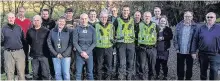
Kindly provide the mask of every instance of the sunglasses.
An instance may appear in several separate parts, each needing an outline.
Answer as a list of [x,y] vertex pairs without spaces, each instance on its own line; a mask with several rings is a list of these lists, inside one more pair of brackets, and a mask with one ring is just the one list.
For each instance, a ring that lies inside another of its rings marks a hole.
[[209,16],[206,18],[213,18],[215,17]]

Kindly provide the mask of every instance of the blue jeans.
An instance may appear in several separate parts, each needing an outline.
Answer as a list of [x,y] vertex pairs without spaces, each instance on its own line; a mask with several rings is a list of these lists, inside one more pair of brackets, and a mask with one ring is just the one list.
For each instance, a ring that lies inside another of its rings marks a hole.
[[54,66],[55,74],[56,81],[57,80],[70,80],[70,66],[71,58],[70,57],[66,57],[61,59],[57,58],[52,58]]
[[76,80],[81,80],[81,78],[83,67],[84,64],[88,64],[86,65],[87,79],[90,80],[94,80],[93,73],[93,55],[91,54],[89,54],[89,58],[85,60],[82,56],[81,58],[81,55],[78,53],[76,53]]
[[201,73],[200,76],[201,80],[206,80],[207,78],[207,74],[208,66],[210,66],[210,70],[209,77],[210,80],[218,80],[218,72],[220,65],[220,54],[212,55],[205,54],[201,54],[199,53],[200,68]]

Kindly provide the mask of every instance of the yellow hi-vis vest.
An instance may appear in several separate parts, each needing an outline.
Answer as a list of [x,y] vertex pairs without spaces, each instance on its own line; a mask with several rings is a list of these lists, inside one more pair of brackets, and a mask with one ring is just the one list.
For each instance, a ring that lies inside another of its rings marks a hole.
[[112,42],[110,41],[113,40],[114,33],[113,32],[113,24],[109,23],[105,29],[102,25],[101,26],[98,22],[96,25],[95,23],[96,34],[96,38],[97,44],[96,42],[96,47],[103,48],[108,48],[113,46]]
[[152,24],[148,27],[144,22],[140,22],[142,23],[139,23],[139,28],[140,30],[138,34],[138,44],[151,45],[155,45],[157,41],[157,35],[156,28],[156,24],[152,22]]
[[116,32],[116,36],[117,42],[128,43],[133,43],[135,40],[134,25],[134,21],[132,17],[127,23],[122,20],[121,18],[117,18],[118,24],[118,26]]

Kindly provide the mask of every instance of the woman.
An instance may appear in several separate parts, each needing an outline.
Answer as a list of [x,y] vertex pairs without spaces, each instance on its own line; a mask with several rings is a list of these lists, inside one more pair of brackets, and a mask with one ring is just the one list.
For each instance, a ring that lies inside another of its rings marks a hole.
[[156,75],[157,73],[156,79],[160,79],[158,78],[159,74],[161,65],[162,65],[163,75],[163,80],[166,80],[167,78],[166,79],[168,71],[167,62],[169,54],[169,50],[168,50],[170,47],[170,39],[171,41],[173,36],[171,28],[168,27],[168,23],[167,18],[166,16],[162,16],[159,21],[159,25],[157,26],[158,32],[159,30],[158,35],[157,51],[157,57],[156,64],[155,69],[156,67]]
[[71,40],[71,30],[66,27],[66,22],[65,17],[60,17],[57,22],[57,25],[51,30],[47,40],[49,49],[52,54],[53,58],[52,58],[54,66],[55,74],[56,81],[57,80],[70,80],[70,68],[71,56],[70,58],[72,49]]

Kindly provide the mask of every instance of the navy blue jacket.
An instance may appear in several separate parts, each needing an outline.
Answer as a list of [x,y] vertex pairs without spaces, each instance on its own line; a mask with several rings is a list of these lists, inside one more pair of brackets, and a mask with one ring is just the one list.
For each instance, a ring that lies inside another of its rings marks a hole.
[[[176,28],[173,43],[174,41],[173,45],[174,44],[175,49],[180,51],[180,45],[182,44],[180,44],[182,40],[181,41],[182,35],[182,33],[184,25],[184,21],[182,21],[176,25]],[[191,24],[192,27],[190,31],[190,33],[189,42],[187,48],[188,48],[187,51],[188,49],[190,53],[191,48],[193,35],[195,34],[197,28],[197,24],[196,23],[192,21],[192,26]]]
[[25,39],[24,38],[24,34],[20,26],[16,25],[17,24],[11,25],[12,24],[7,24],[3,26],[1,33],[1,42],[5,49],[8,49],[15,50],[23,48],[23,45],[27,44],[26,43]]
[[58,48],[58,42],[59,44],[58,35],[58,28],[57,26],[51,30],[50,31],[47,41],[48,46],[50,51],[52,54],[52,56],[56,57],[59,53],[62,54],[63,57],[69,57],[71,56],[72,46],[72,42],[71,44],[72,38],[72,33],[71,33],[72,31],[66,27],[63,28],[61,32],[60,38],[60,42],[61,48]]
[[191,53],[195,54],[198,48],[199,52],[199,54],[212,54],[210,55],[220,54],[220,25],[216,24],[214,24],[213,27],[212,26],[209,30],[208,27],[205,25],[204,25],[197,29],[196,33],[195,34],[193,39]]

